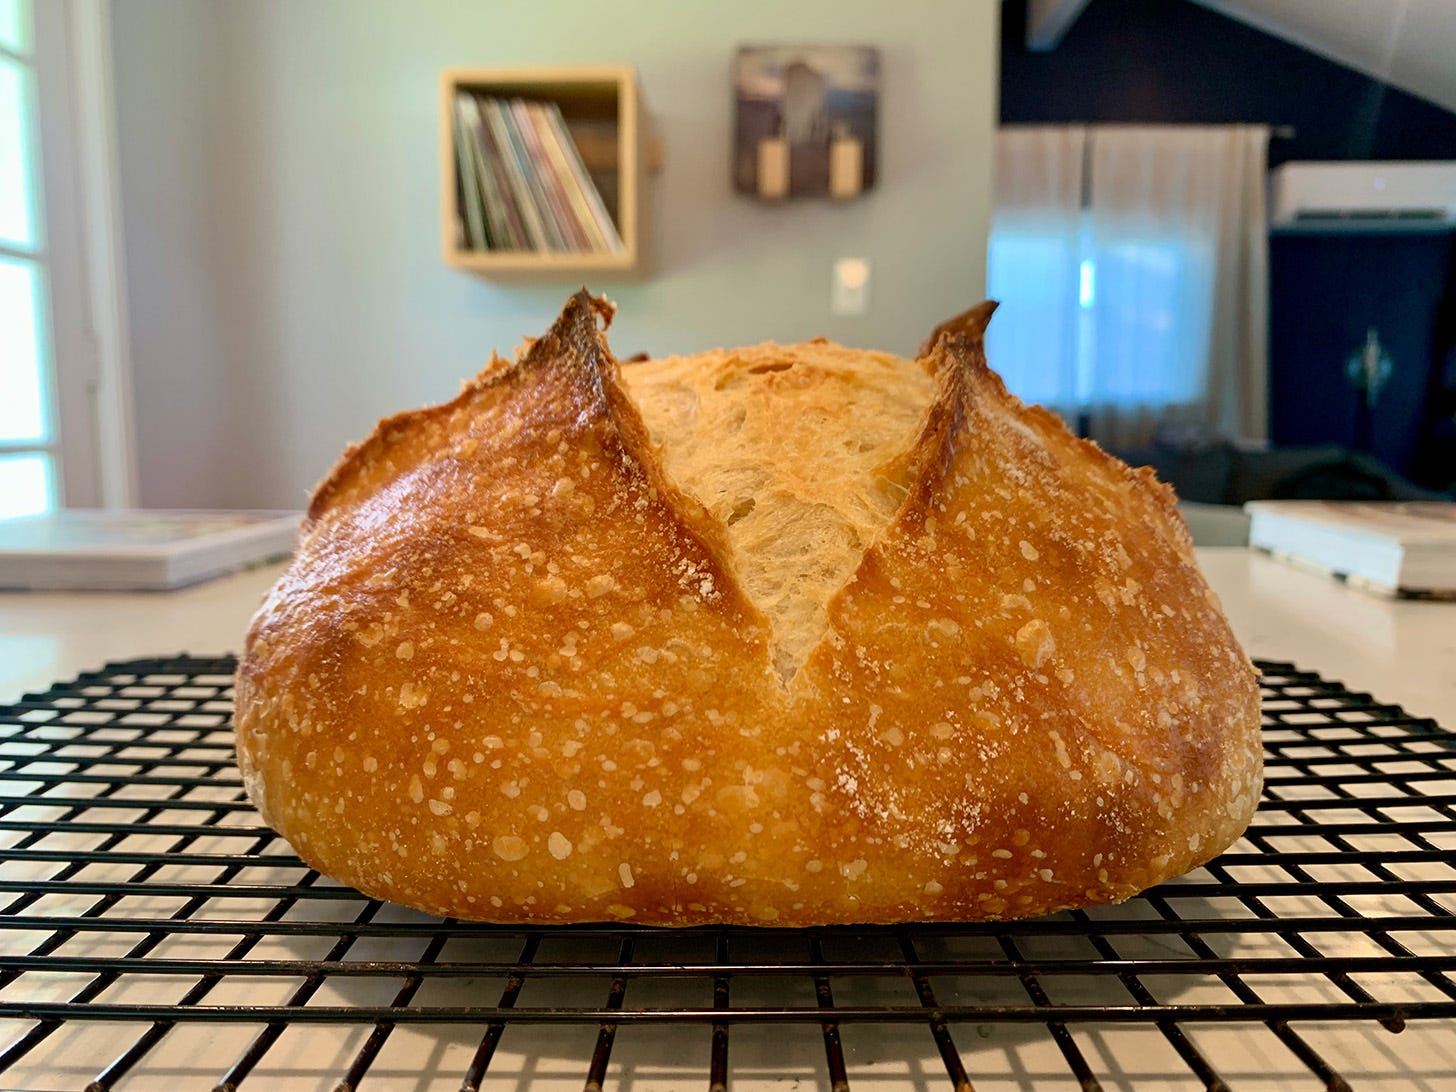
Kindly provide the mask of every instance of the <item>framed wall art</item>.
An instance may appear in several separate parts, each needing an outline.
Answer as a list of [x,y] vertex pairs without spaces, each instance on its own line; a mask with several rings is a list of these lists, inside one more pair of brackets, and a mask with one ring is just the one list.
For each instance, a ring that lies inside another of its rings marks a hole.
[[740,46],[735,62],[734,85],[736,104],[735,147],[733,162],[735,190],[769,201],[815,196],[848,200],[875,186],[877,149],[877,103],[880,66],[879,52],[875,47],[819,45]]

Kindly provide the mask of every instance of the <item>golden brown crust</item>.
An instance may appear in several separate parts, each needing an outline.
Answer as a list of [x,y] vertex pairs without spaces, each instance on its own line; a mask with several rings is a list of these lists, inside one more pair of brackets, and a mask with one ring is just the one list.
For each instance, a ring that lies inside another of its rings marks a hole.
[[370,893],[445,914],[488,920],[809,923],[1017,917],[1122,898],[1209,858],[1235,839],[1254,810],[1260,775],[1258,694],[1252,673],[1199,573],[1169,489],[1070,435],[1053,415],[1021,405],[986,366],[977,331],[935,337],[936,395],[904,464],[908,496],[829,605],[825,633],[787,687],[773,666],[771,625],[742,592],[723,523],[668,481],[596,322],[601,306],[582,293],[516,363],[496,362],[449,404],[393,418],[347,455],[318,491],[296,560],[255,617],[238,679],[238,756],[252,800],[309,863]]

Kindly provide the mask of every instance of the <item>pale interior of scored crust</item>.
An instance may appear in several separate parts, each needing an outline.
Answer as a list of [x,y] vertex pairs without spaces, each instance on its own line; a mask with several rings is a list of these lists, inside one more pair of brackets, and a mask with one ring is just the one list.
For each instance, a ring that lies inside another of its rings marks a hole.
[[822,341],[789,346],[774,345],[625,364],[622,375],[660,452],[668,478],[707,507],[727,527],[738,575],[748,596],[770,621],[775,638],[775,666],[787,686],[825,630],[827,600],[848,581],[867,549],[894,516],[905,496],[904,457],[913,445],[934,392],[934,381],[924,365],[888,354],[849,350]]

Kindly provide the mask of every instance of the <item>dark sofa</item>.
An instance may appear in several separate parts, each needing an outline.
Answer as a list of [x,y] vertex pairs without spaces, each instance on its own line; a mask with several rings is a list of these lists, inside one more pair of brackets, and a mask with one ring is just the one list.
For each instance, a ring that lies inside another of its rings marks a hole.
[[1150,465],[1162,480],[1173,486],[1197,545],[1238,545],[1247,544],[1247,517],[1241,508],[1246,501],[1269,499],[1389,500],[1451,500],[1453,496],[1423,488],[1401,477],[1371,455],[1329,445],[1261,450],[1246,450],[1224,442],[1157,445],[1151,448],[1119,450],[1114,453],[1132,465]]

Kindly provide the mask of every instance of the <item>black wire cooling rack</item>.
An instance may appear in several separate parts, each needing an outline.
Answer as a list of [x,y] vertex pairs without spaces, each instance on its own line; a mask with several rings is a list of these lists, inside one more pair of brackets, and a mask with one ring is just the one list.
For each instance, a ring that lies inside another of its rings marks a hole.
[[1120,905],[1014,923],[798,930],[496,927],[434,918],[363,897],[308,870],[246,803],[234,763],[230,723],[232,659],[177,659],[118,663],[0,710],[0,1088],[573,1089],[987,1089],[1448,1087],[1456,1066],[1456,756],[1452,733],[1286,664],[1262,663],[1267,767],[1264,801],[1246,836],[1214,863]]

